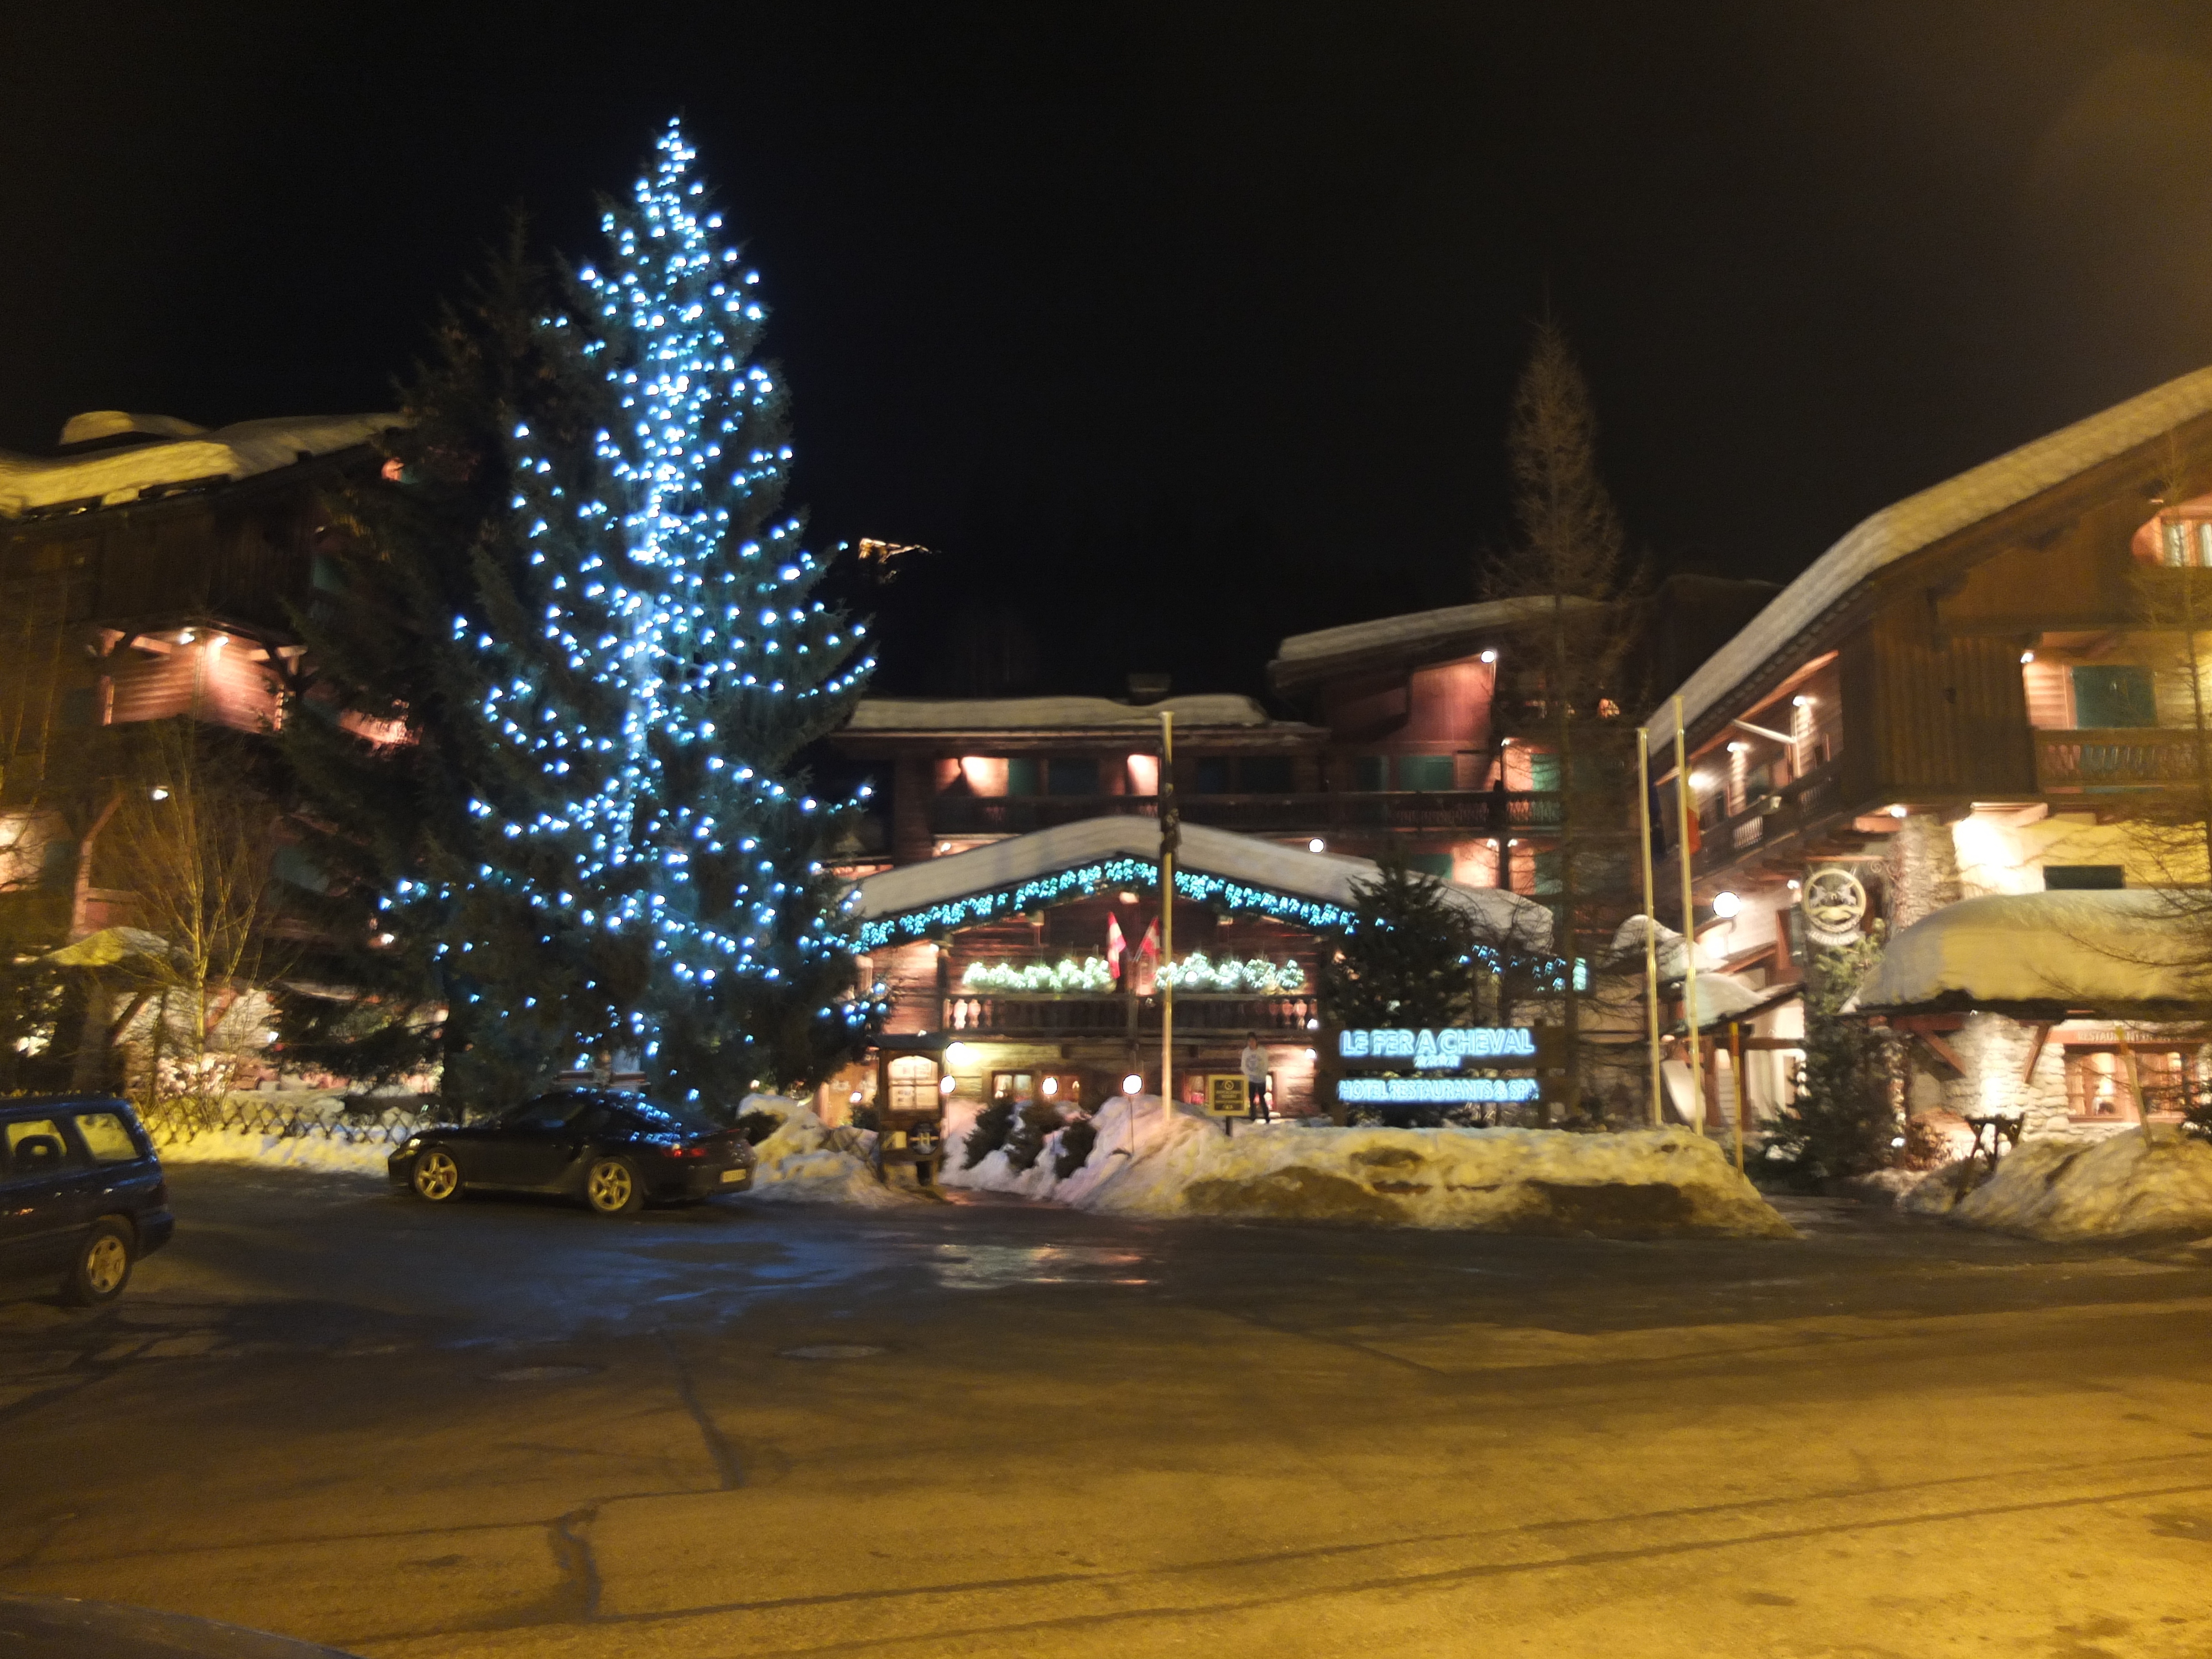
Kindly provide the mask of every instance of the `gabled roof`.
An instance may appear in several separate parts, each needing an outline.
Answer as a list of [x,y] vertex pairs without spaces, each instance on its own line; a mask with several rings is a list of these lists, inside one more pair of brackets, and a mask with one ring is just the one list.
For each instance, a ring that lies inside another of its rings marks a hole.
[[[864,946],[922,938],[933,930],[1007,916],[1107,886],[1158,884],[1158,828],[1150,817],[1109,817],[1079,821],[878,873],[856,884],[853,914],[861,921]],[[1375,878],[1378,867],[1368,859],[1310,852],[1206,826],[1184,824],[1176,870],[1176,891],[1185,898],[1220,899],[1234,908],[1256,910],[1311,926],[1335,925],[1353,903],[1352,885]],[[1550,914],[1531,900],[1507,891],[1446,884],[1447,895],[1496,937],[1510,936],[1529,949],[1550,943]]]
[[[1267,670],[1270,686],[1279,691],[1289,691],[1328,676],[1370,666],[1404,668],[1472,652],[1487,638],[1540,621],[1555,602],[1550,596],[1534,596],[1485,602],[1391,617],[1285,637]],[[1576,609],[1592,602],[1568,596],[1558,603]]]
[[1103,697],[1077,696],[939,700],[869,698],[860,701],[844,730],[850,732],[890,732],[975,730],[1094,730],[1127,727],[1158,731],[1162,711],[1172,712],[1176,727],[1228,726],[1246,727],[1271,724],[1270,717],[1254,699],[1237,694],[1180,696],[1149,704],[1133,705]]
[[[292,465],[299,460],[366,444],[379,433],[404,423],[398,413],[275,418],[240,422],[211,431],[200,431],[179,421],[167,424],[191,434],[49,459],[0,451],[0,518],[16,518],[44,507],[76,502],[114,505],[136,499],[146,490],[185,484],[239,479]],[[149,430],[145,423],[167,417],[123,416],[138,425],[113,427],[115,432]]]
[[[1685,721],[1692,726],[1797,636],[1884,568],[2126,453],[2212,410],[2212,368],[2171,381],[1885,507],[1854,527],[1786,587],[1753,622],[1691,675],[1680,689]],[[1655,757],[1674,740],[1670,708],[1662,700],[1653,716],[1647,745]]]

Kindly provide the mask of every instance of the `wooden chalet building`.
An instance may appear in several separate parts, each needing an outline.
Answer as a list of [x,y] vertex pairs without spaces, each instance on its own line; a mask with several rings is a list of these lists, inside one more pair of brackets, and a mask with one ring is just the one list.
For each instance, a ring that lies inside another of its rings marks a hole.
[[[1808,939],[1836,943],[1882,917],[1893,933],[1884,968],[1860,994],[1865,1012],[1911,1036],[1913,1109],[2024,1118],[2029,1133],[2089,1133],[2138,1118],[2137,1079],[2155,1110],[2203,1071],[2197,1030],[2176,1024],[2193,1002],[2180,977],[2100,971],[2083,957],[2085,938],[2144,937],[2146,888],[2203,887],[2207,872],[2148,825],[2197,802],[2203,734],[2189,670],[2206,647],[2179,625],[2184,602],[2212,611],[2197,582],[2211,583],[2212,387],[2211,369],[2165,385],[1883,509],[1848,533],[1680,686],[1695,821],[1691,856],[1702,960],[1726,971],[1700,1016],[1759,1005],[1745,1083],[1754,1115],[1787,1095],[1802,1011],[1784,994],[1802,978]],[[1675,814],[1673,699],[1651,713],[1648,745],[1670,852],[1656,874],[1662,920],[1676,922],[1684,827]],[[1737,1088],[1723,1059],[1711,1071],[1710,1109],[1731,1113]]]
[[[1159,918],[1157,851],[1163,713],[1173,715],[1175,792],[1185,830],[1173,933],[1178,972],[1176,1088],[1235,1064],[1249,1031],[1267,1046],[1283,1109],[1316,1109],[1310,1044],[1322,1017],[1311,989],[1316,928],[1334,925],[1375,855],[1392,843],[1499,931],[1535,946],[1549,941],[1550,919],[1534,900],[1558,799],[1541,757],[1504,737],[1494,714],[1502,670],[1536,616],[1536,601],[1508,601],[1419,613],[1285,639],[1268,672],[1272,690],[1309,712],[1309,720],[1273,717],[1250,696],[1218,695],[1122,702],[1089,697],[864,702],[834,742],[849,758],[885,764],[888,799],[872,854],[857,860],[872,969],[892,989],[894,1036],[945,1044],[960,1093],[1096,1103],[1133,1071],[1158,1088],[1157,967],[1140,949]],[[1119,938],[1122,977],[1109,977],[1110,940]]]
[[72,418],[52,456],[0,453],[0,938],[12,951],[48,948],[131,919],[131,896],[118,884],[101,840],[126,780],[117,729],[181,716],[248,733],[270,730],[300,651],[288,628],[286,605],[309,603],[316,589],[321,493],[376,462],[371,441],[398,417],[375,415],[251,421],[210,431],[166,416],[105,411]]

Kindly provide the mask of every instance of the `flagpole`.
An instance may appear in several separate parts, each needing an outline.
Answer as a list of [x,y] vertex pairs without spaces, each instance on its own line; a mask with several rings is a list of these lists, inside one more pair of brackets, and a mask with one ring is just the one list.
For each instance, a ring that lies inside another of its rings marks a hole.
[[1680,832],[1677,837],[1684,921],[1685,970],[1685,1018],[1689,1042],[1691,1071],[1700,1134],[1703,1131],[1705,1095],[1701,1048],[1698,1030],[1695,957],[1697,947],[1692,881],[1692,805],[1687,768],[1684,717],[1680,696],[1672,699],[1675,722],[1674,745]]
[[1175,855],[1179,844],[1179,819],[1175,804],[1172,765],[1172,711],[1161,709],[1162,754],[1159,799],[1161,849],[1162,935],[1162,1060],[1163,1146],[1166,1142],[1173,1084],[1172,1057],[1174,1004],[1172,916],[1175,891]]
[[1648,726],[1638,731],[1639,816],[1642,828],[1641,867],[1643,896],[1650,1088],[1650,1108],[1654,1127],[1662,1124],[1662,1080],[1656,939],[1656,920],[1652,842],[1651,792],[1649,777],[1648,732]]

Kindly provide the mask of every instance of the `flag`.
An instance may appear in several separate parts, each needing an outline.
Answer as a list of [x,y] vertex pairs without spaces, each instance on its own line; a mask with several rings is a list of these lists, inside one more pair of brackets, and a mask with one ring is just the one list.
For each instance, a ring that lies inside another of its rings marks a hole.
[[1139,950],[1139,955],[1157,961],[1160,954],[1161,933],[1159,918],[1155,917],[1140,940]]
[[1122,958],[1127,949],[1125,937],[1119,925],[1118,916],[1109,915],[1106,959],[1110,976],[1118,981],[1122,976]]

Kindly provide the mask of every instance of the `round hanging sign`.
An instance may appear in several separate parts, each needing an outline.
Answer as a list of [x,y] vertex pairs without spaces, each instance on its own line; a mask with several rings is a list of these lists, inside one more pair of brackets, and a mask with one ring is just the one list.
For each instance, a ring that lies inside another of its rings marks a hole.
[[1828,948],[1842,947],[1855,942],[1861,935],[1869,905],[1867,891],[1860,879],[1847,868],[1831,866],[1812,871],[1805,881],[1802,898],[1808,935],[1813,943]]

